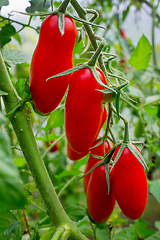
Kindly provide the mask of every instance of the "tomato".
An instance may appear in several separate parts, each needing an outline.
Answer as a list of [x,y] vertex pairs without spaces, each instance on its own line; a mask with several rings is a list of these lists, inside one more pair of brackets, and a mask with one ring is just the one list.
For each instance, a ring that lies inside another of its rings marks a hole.
[[[125,147],[117,163],[115,164],[114,169],[114,188],[116,199],[123,213],[130,219],[138,219],[143,213],[145,209],[147,203],[148,197],[148,191],[147,180],[143,166],[141,164],[133,154],[127,147]],[[120,146],[116,148],[113,158],[115,158],[120,147]]]
[[[99,131],[102,119],[102,115],[103,107],[102,102],[103,98],[103,94],[95,89],[103,90],[105,88],[101,87],[94,77],[90,69],[86,68],[77,71],[72,74],[65,106],[65,125],[66,137],[72,149],[80,153],[87,151],[91,146],[96,138]],[[96,70],[102,82],[105,83],[105,76],[101,70]]]
[[[60,146],[59,147],[59,142],[58,142],[50,149],[50,153],[51,151],[52,153],[58,150]],[[48,148],[50,146],[48,142],[46,144]],[[52,144],[55,140],[52,140],[51,143]]]
[[128,38],[126,34],[125,30],[122,29],[119,31],[121,36],[126,40],[128,40]]
[[87,207],[89,215],[94,222],[98,223],[102,223],[106,221],[110,216],[114,208],[116,200],[115,197],[113,185],[114,171],[109,174],[110,184],[110,190],[108,194],[108,186],[106,178],[105,167],[104,165],[100,165],[92,172],[88,183],[86,195],[87,201]]
[[67,143],[67,155],[69,159],[75,161],[80,159],[87,155],[89,152],[89,150],[85,151],[87,152],[79,153],[75,152],[70,146],[68,142]]
[[[89,153],[89,149],[86,151],[82,153],[78,153],[73,150],[70,146],[68,142],[67,143],[67,155],[69,159],[74,161],[77,160],[81,159],[82,158],[88,154]],[[100,125],[99,131],[100,131],[106,121],[107,117],[107,112],[105,108],[106,107],[103,107],[102,116],[101,127]],[[98,132],[97,137],[99,133],[100,132]]]
[[38,43],[33,54],[30,69],[30,87],[32,99],[35,106],[38,111],[45,114],[50,112],[54,110],[58,106],[62,99],[65,93],[69,83],[70,79],[70,75],[65,76],[52,79],[46,81],[47,78],[71,68],[72,68],[73,64],[72,58],[73,56],[73,51],[76,39],[76,26],[72,18],[66,16],[64,19],[65,23],[64,30],[64,35],[62,36],[59,30],[58,25],[58,15],[54,14],[46,17],[42,23],[41,27],[40,32]]
[[[96,140],[92,146],[93,147],[95,148],[91,148],[91,154],[99,156],[104,156],[103,143],[99,144],[101,145],[96,146],[100,141],[101,140],[97,140],[97,142]],[[88,172],[94,165],[100,161],[102,160],[97,158],[96,158],[91,155],[90,156],[87,163],[85,167],[84,174]],[[91,173],[90,173],[84,177],[83,180],[83,185],[85,193],[86,193],[86,191],[89,179],[90,179]],[[106,140],[104,143],[105,154],[109,151],[111,147],[110,146],[108,142]],[[94,147],[95,146],[97,147]]]

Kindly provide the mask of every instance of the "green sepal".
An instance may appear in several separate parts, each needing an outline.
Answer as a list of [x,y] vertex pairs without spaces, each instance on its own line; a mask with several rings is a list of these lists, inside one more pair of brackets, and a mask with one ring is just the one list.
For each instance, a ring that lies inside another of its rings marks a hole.
[[101,165],[104,164],[104,161],[102,160],[100,161],[96,164],[85,174],[81,177],[77,179],[79,180],[86,176],[90,173],[96,168]]
[[110,191],[110,185],[109,172],[109,164],[105,164],[105,169],[106,179],[108,187],[108,195]]
[[100,85],[106,89],[110,90],[111,92],[115,92],[115,93],[117,92],[113,89],[109,87],[103,83],[102,82],[99,77],[95,67],[88,66],[88,67],[92,72],[92,73],[96,80]]
[[64,29],[65,25],[64,27],[65,23],[64,20],[65,14],[61,12],[58,12],[58,27],[62,37],[64,34]]
[[118,161],[124,149],[127,145],[126,144],[122,144],[114,160],[111,168],[110,171],[111,172],[115,165]]
[[82,64],[84,65],[80,65],[80,66],[69,69],[58,74],[52,76],[46,79],[46,81],[47,81],[54,78],[59,77],[65,76],[77,71],[84,68],[87,68],[89,66],[86,64]]

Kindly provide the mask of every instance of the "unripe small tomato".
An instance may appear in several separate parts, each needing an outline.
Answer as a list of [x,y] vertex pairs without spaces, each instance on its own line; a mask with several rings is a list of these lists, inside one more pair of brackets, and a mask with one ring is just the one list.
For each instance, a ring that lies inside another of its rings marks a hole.
[[[148,196],[148,189],[147,180],[143,166],[141,164],[133,154],[127,147],[125,147],[119,159],[113,168],[115,172],[114,173],[114,188],[116,199],[122,211],[129,219],[133,219],[134,220],[139,218],[143,213],[147,204]],[[115,151],[113,158],[114,160],[120,148],[120,146],[118,146]]]

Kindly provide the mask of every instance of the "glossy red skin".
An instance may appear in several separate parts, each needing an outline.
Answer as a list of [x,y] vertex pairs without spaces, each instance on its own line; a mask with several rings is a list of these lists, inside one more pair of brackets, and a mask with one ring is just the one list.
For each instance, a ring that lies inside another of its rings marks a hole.
[[[90,155],[87,163],[85,167],[84,174],[88,172],[94,165],[100,161],[102,160],[97,158],[96,158]],[[91,149],[91,154],[99,156],[104,156],[103,145],[103,144],[101,144]],[[86,193],[87,188],[88,184],[91,174],[90,172],[89,174],[84,177],[83,178],[83,185],[85,193]],[[111,147],[110,146],[108,142],[106,140],[104,144],[105,149],[105,154],[109,151]],[[98,144],[100,140],[96,140],[98,141],[95,141],[93,145],[92,146],[92,147]]]
[[[143,213],[147,204],[148,196],[148,191],[147,180],[143,166],[142,166],[136,158],[130,151],[127,147],[125,147],[117,163],[115,164],[114,169],[115,170],[114,177],[114,188],[116,199],[122,211],[129,219],[133,219],[134,220],[139,218]],[[120,147],[121,146],[117,147],[114,154],[114,159]]]
[[[86,152],[80,153],[78,153],[73,150],[70,146],[68,142],[67,143],[67,155],[69,159],[75,161],[80,159],[87,155],[89,152],[89,148]],[[102,114],[102,118],[101,125],[99,131],[100,131],[106,121],[107,117],[107,112],[104,106],[103,109]],[[98,133],[99,135],[99,132]]]
[[[98,84],[92,73],[90,69],[84,68],[73,73],[71,79],[67,96],[65,108],[65,126],[66,136],[71,148],[75,151],[81,153],[87,151],[91,146],[97,135],[99,131],[102,119],[102,113],[103,107],[102,103],[103,97],[103,93],[96,91],[97,88],[101,90],[104,88]],[[103,83],[105,81],[105,77],[102,71],[98,70],[97,71]]]
[[85,151],[87,152],[79,153],[75,152],[70,146],[68,142],[67,143],[67,155],[69,159],[75,161],[80,159],[87,155],[89,152],[89,150]]
[[72,59],[73,55],[73,51],[76,39],[76,26],[72,18],[66,17],[64,18],[65,22],[64,34],[62,37],[58,27],[58,15],[51,15],[46,17],[42,23],[41,27],[40,32],[38,43],[33,54],[30,70],[30,88],[33,101],[35,106],[38,111],[44,114],[48,113],[54,110],[58,106],[62,99],[65,93],[69,83],[70,79],[70,75],[60,77],[46,81],[46,79],[54,75],[64,71],[70,68],[72,68],[73,64]]
[[104,165],[100,165],[92,172],[88,183],[86,195],[88,212],[92,220],[96,222],[97,223],[102,223],[106,221],[110,216],[114,208],[116,200],[115,197],[113,185],[114,171],[109,174],[110,182],[110,190],[108,195],[108,186],[106,178],[105,167]]

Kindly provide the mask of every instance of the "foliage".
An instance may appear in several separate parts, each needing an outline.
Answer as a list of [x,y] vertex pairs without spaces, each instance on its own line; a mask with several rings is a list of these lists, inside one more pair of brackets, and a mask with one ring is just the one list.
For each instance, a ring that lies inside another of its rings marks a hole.
[[[82,175],[89,156],[87,155],[79,161],[73,162],[67,156],[64,126],[64,112],[65,96],[57,109],[47,116],[41,116],[34,111],[28,90],[28,82],[31,53],[23,53],[23,31],[27,27],[38,32],[40,26],[33,28],[32,20],[38,18],[42,11],[46,13],[59,6],[60,1],[29,0],[30,6],[26,8],[26,13],[30,13],[28,24],[18,23],[18,28],[11,15],[7,16],[0,15],[0,45],[7,70],[20,99],[16,109],[23,110],[25,103],[37,143],[46,168],[58,196],[67,214],[81,232],[89,239],[113,239],[118,240],[123,239],[159,239],[160,233],[160,214],[155,215],[160,209],[160,85],[160,65],[157,52],[158,46],[155,46],[154,32],[156,27],[160,28],[160,16],[156,10],[156,1],[128,1],[123,8],[123,1],[113,1],[93,0],[89,3],[85,2],[87,8],[98,10],[99,16],[94,23],[105,26],[105,30],[94,26],[94,32],[104,38],[107,44],[103,50],[106,54],[103,58],[108,74],[108,80],[111,85],[124,84],[123,79],[128,79],[130,84],[118,92],[116,100],[113,104],[115,108],[115,117],[111,116],[112,136],[115,141],[123,139],[125,127],[121,117],[122,113],[129,121],[130,139],[134,141],[142,141],[140,148],[149,169],[146,173],[148,178],[148,188],[150,194],[146,211],[140,219],[131,222],[125,217],[117,206],[106,223],[100,224],[93,223],[88,216],[86,208],[86,200],[83,188],[82,180],[76,181]],[[35,182],[34,177],[25,159],[9,118],[5,117],[6,111],[2,101],[0,116],[1,129],[0,134],[0,239],[51,239],[56,229],[49,217],[44,203]],[[152,13],[152,43],[143,34],[135,47],[132,40],[122,35],[120,31],[131,12],[132,8],[140,12],[147,7]],[[88,60],[93,54],[94,49],[87,35],[81,22],[75,21],[79,31],[74,53],[74,66]],[[59,149],[51,153],[45,143],[53,140],[59,141]],[[73,0],[66,11],[75,14]],[[3,0],[0,4],[1,10],[10,2]],[[4,100],[8,94],[0,89],[0,95]],[[105,134],[107,122],[101,131],[100,136]],[[35,13],[34,18],[31,13]],[[155,209],[151,206],[155,204]]]

